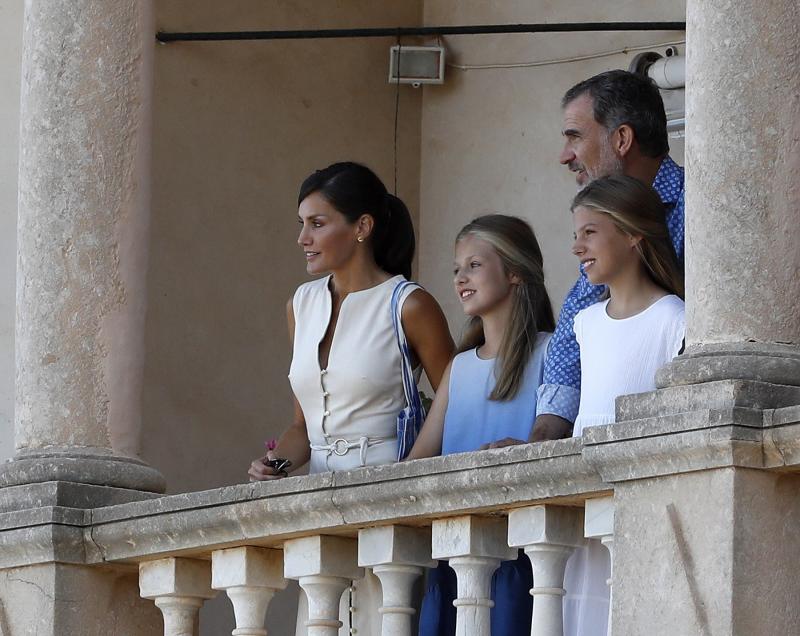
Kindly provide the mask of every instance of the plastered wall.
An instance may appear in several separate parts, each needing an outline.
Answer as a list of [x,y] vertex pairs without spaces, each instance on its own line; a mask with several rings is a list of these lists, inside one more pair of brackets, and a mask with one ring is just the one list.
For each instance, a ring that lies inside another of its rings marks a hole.
[[[465,71],[447,67],[445,85],[424,88],[421,161],[420,279],[445,307],[454,335],[459,335],[464,318],[451,285],[453,240],[458,230],[473,217],[493,211],[521,216],[532,224],[542,247],[548,289],[556,312],[577,274],[577,260],[570,254],[573,228],[568,206],[577,189],[572,174],[557,162],[562,147],[560,98],[568,88],[591,75],[614,68],[627,68],[633,54],[620,54],[594,59],[524,68],[508,68]],[[624,0],[604,3],[531,1],[484,2],[461,0],[425,0],[425,24],[505,24],[551,22],[636,21],[685,20],[685,2],[658,3]],[[683,33],[587,33],[454,36],[444,38],[449,61],[464,65],[508,64],[580,57],[642,44],[659,43],[682,39]],[[674,159],[683,164],[683,140],[670,140]]]
[[22,33],[23,0],[0,0],[0,87],[0,145],[0,248],[0,462],[13,454],[14,386],[14,337],[17,195],[21,49]]
[[[264,440],[278,435],[289,423],[293,405],[287,377],[290,358],[284,307],[297,285],[308,279],[302,254],[296,243],[298,228],[296,198],[299,184],[313,170],[347,158],[373,166],[390,188],[394,188],[394,127],[396,88],[387,83],[389,45],[385,39],[158,44],[155,57],[153,179],[144,405],[143,457],[166,475],[169,491],[195,490],[244,481],[251,458],[262,452]],[[329,3],[304,0],[218,2],[214,0],[174,0],[155,3],[158,29],[167,30],[285,29],[420,24],[422,2],[376,3],[363,0]],[[401,85],[398,133],[398,193],[418,216],[421,92]]]

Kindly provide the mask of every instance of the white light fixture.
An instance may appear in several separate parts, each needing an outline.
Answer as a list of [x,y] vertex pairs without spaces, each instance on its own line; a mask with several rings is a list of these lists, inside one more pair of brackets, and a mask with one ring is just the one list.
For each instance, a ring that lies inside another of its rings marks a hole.
[[390,48],[389,83],[400,83],[418,86],[422,84],[442,84],[444,80],[445,56],[444,46],[405,46],[395,45]]
[[667,130],[670,137],[677,138],[684,138],[685,124],[685,56],[679,55],[676,47],[670,46],[665,52],[664,56],[654,51],[649,51],[638,54],[633,59],[628,70],[652,79],[660,89],[667,117]]

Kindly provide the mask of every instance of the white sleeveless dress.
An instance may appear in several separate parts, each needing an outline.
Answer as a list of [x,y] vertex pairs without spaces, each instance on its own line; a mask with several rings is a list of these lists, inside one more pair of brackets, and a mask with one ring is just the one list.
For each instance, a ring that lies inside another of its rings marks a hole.
[[[402,382],[401,357],[392,322],[391,299],[395,287],[406,279],[399,274],[369,289],[349,293],[342,302],[325,370],[320,368],[318,350],[330,322],[332,302],[329,286],[330,276],[301,285],[292,299],[295,324],[293,351],[289,380],[304,414],[311,448],[310,473],[350,470],[361,466],[394,463],[397,459],[396,417],[406,405]],[[376,609],[380,606],[381,590],[379,580],[369,570],[364,579],[354,582],[352,596],[345,591],[340,608],[341,636],[349,635],[351,618],[355,632],[364,636],[380,634],[381,618]],[[296,635],[306,635],[307,600],[301,590]],[[400,308],[406,299],[418,286],[407,286],[400,299]],[[349,612],[351,599],[356,612]]]

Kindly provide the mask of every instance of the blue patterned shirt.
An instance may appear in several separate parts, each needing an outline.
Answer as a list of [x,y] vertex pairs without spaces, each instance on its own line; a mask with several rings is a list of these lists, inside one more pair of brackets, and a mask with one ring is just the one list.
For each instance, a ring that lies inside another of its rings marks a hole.
[[[545,367],[543,384],[539,387],[537,395],[537,416],[543,414],[555,414],[573,423],[578,413],[581,380],[579,347],[573,331],[573,321],[577,312],[597,302],[606,287],[591,285],[581,267],[579,278],[567,295],[562,307],[554,334],[550,342]],[[660,196],[667,210],[667,225],[679,262],[683,263],[684,247],[684,170],[668,156],[663,159],[652,185]]]

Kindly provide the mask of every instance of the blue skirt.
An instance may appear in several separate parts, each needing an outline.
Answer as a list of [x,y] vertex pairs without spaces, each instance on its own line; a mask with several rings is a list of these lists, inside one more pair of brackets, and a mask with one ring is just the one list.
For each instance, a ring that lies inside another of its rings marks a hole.
[[[530,632],[533,600],[529,590],[533,587],[532,569],[528,558],[521,549],[516,560],[502,562],[493,575],[491,586],[491,597],[495,603],[491,611],[491,636],[517,636]],[[452,604],[457,596],[456,572],[444,561],[440,561],[436,569],[429,570],[425,594],[420,613],[419,636],[451,636],[455,635],[456,609]]]

